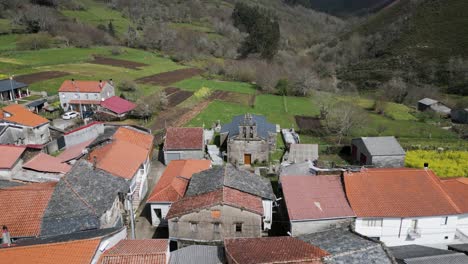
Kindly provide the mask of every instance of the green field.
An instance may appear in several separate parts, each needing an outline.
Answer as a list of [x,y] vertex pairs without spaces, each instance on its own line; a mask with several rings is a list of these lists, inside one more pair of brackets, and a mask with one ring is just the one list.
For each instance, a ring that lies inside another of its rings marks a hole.
[[256,91],[255,86],[247,83],[237,82],[233,82],[214,80],[208,80],[201,77],[192,77],[194,78],[187,79],[173,84],[173,86],[186,90],[192,91],[196,91],[202,87],[207,87],[214,90],[219,90],[233,92],[251,94],[255,94]]

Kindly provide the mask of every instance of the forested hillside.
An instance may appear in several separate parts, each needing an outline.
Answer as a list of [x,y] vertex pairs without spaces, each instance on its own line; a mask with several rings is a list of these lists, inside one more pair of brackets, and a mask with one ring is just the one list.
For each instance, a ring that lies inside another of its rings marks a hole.
[[299,5],[321,11],[336,15],[341,15],[345,16],[354,15],[361,15],[366,14],[377,11],[382,8],[396,0],[285,0],[288,4]]

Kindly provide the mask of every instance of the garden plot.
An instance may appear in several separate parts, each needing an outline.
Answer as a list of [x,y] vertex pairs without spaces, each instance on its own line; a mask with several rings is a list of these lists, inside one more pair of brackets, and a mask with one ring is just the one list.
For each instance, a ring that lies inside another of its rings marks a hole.
[[67,75],[69,75],[69,73],[60,71],[43,71],[45,72],[41,72],[23,75],[17,76],[15,79],[20,82],[27,83],[25,84],[30,84],[47,80],[52,79],[63,77]]
[[106,58],[108,57],[95,56],[93,61],[89,62],[95,64],[109,65],[110,66],[121,67],[136,70],[140,70],[140,67],[150,66],[147,64],[120,59]]
[[173,83],[178,82],[182,80],[187,79],[200,74],[204,71],[194,68],[189,68],[187,69],[183,69],[172,71],[157,74],[141,78],[136,80],[137,82],[144,83],[149,83],[157,85],[166,86]]

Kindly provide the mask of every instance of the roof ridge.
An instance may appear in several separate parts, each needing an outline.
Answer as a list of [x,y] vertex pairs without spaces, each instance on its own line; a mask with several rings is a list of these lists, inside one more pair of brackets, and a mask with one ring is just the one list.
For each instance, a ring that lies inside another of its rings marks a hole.
[[92,210],[92,211],[96,217],[100,217],[97,214],[96,209],[92,206],[82,197],[78,194],[78,193],[72,186],[64,176],[63,178],[65,183],[70,189],[87,207]]
[[439,178],[434,178],[437,177],[432,171],[430,171],[431,173],[430,174],[428,170],[425,170],[425,172],[437,186],[444,195],[451,205],[455,208],[458,213],[463,213],[463,210],[461,210],[448,193],[442,185],[442,184]]

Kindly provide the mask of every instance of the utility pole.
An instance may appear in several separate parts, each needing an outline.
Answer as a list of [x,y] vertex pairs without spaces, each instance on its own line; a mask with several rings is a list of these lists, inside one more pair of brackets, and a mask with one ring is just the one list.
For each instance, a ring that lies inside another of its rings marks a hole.
[[14,75],[10,75],[9,80],[10,78],[10,85],[11,89],[10,94],[11,100],[12,102],[15,98],[14,93],[13,83],[13,79]]
[[135,231],[134,214],[132,200],[132,194],[130,193],[128,194],[127,195],[127,200],[126,198],[127,204],[127,209],[128,207],[130,211],[130,215],[131,231],[131,239],[135,239]]

